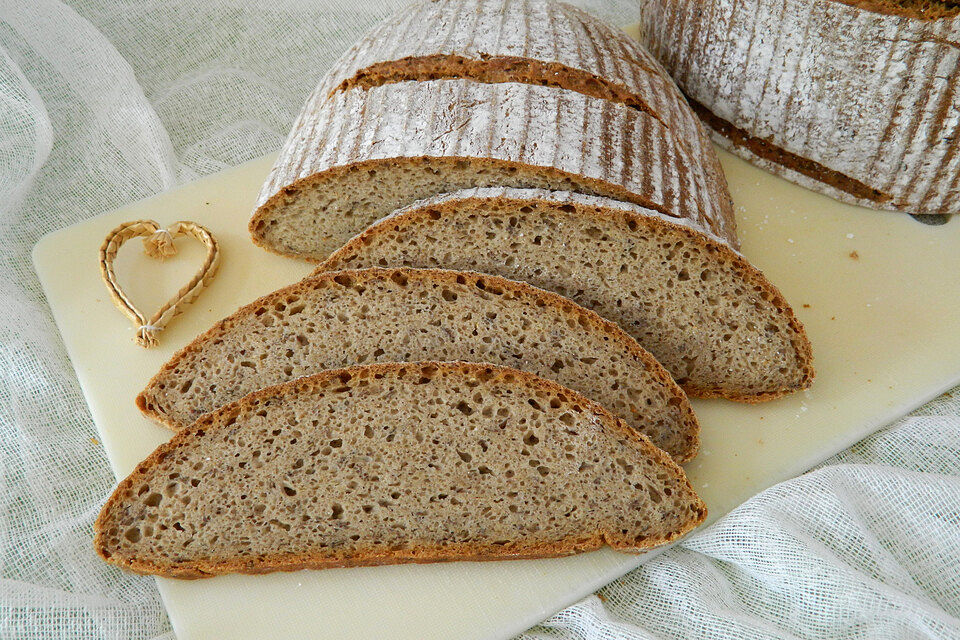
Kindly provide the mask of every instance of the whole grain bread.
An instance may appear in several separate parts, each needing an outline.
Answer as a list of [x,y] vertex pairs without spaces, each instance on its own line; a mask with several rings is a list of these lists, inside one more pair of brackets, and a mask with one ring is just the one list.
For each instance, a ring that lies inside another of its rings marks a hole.
[[179,578],[198,578],[233,572],[253,573],[409,562],[510,559],[566,555],[607,546],[633,553],[675,540],[704,520],[706,510],[682,471],[667,455],[596,404],[559,385],[516,370],[472,363],[426,363],[370,365],[326,372],[256,392],[207,415],[162,445],[121,482],[96,519],[95,549],[106,561],[137,572]]
[[935,20],[960,16],[960,3],[955,0],[837,0],[845,4],[872,12],[895,16],[899,16],[917,20]]
[[682,126],[688,134],[697,131],[696,119],[685,107],[683,98],[665,70],[641,44],[618,29],[567,3],[547,0],[430,0],[406,6],[376,26],[333,64],[317,88],[322,100],[336,92],[412,80],[426,81],[447,78],[461,78],[490,83],[515,82],[558,87],[625,104],[644,111],[671,126]]
[[674,217],[693,220],[737,246],[735,225],[727,192],[701,154],[694,155],[678,142],[678,135],[645,112],[606,100],[559,88],[513,83],[488,84],[456,79],[401,83],[337,92],[328,100],[308,102],[260,193],[249,227],[254,242],[274,252],[318,261],[374,221],[400,207],[432,195],[477,186],[533,187],[570,190],[633,202]]
[[618,324],[663,364],[690,396],[720,397],[749,402],[768,400],[809,386],[814,378],[811,349],[803,328],[779,291],[737,252],[705,229],[627,203],[566,192],[493,188],[462,191],[423,201],[399,211],[365,230],[318,267],[317,271],[378,266],[441,267],[493,273],[558,293]]
[[951,214],[960,211],[960,136],[956,135],[960,106],[957,96],[960,88],[960,4],[930,0],[749,0],[733,3],[722,0],[650,0],[642,4],[645,29],[644,42],[675,79],[699,115],[713,129],[715,142],[749,161],[797,183],[843,201],[871,208],[897,210],[912,214]]
[[676,142],[701,161],[710,175],[717,202],[730,204],[723,173],[708,136],[668,73],[642,45],[624,32],[567,3],[545,0],[429,0],[402,9],[381,23],[342,55],[317,87],[317,95],[324,100],[337,91],[364,89],[396,82],[460,78],[489,83],[513,82],[556,87],[615,102],[646,112],[675,136]]
[[188,426],[202,415],[259,389],[325,370],[368,363],[435,360],[484,362],[515,367],[555,381],[597,401],[681,462],[691,459],[698,449],[699,426],[685,395],[659,363],[616,325],[556,294],[495,276],[451,271],[377,268],[320,274],[256,300],[220,322],[177,353],[150,382],[136,401],[149,418],[177,430]]

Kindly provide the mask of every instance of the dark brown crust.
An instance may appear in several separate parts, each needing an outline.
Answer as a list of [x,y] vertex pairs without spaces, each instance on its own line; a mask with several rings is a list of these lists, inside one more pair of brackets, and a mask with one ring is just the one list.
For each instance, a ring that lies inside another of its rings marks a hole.
[[[156,575],[162,577],[189,580],[208,578],[231,573],[258,575],[279,572],[379,566],[398,564],[427,564],[464,561],[492,561],[536,559],[563,557],[597,550],[608,544],[602,531],[593,536],[571,542],[569,548],[561,551],[555,549],[550,545],[530,545],[521,551],[482,555],[465,545],[451,545],[445,548],[425,549],[417,553],[407,550],[389,553],[369,553],[360,558],[331,558],[304,560],[277,555],[253,562],[217,563],[196,563],[188,567],[166,568],[154,563],[132,559],[122,562],[105,557],[98,547],[98,554],[107,562],[141,575]],[[625,548],[616,550],[626,553],[643,553],[646,549],[633,549]]]
[[[248,224],[248,230],[254,244],[274,254],[303,260],[313,263],[322,263],[330,257],[322,259],[290,251],[283,251],[265,242],[262,227],[270,217],[276,217],[275,208],[288,198],[303,190],[317,189],[326,181],[335,182],[337,175],[359,168],[379,170],[383,167],[396,166],[400,163],[428,162],[453,165],[463,161],[509,169],[513,168],[536,172],[555,179],[574,178],[593,188],[598,193],[602,193],[596,187],[602,187],[609,195],[605,197],[630,203],[653,210],[672,218],[678,218],[673,213],[620,185],[583,175],[570,173],[551,167],[487,158],[460,156],[404,156],[384,159],[364,160],[333,167],[301,178],[282,188],[256,209]],[[730,209],[729,217],[733,219],[731,199],[726,197],[724,206]],[[723,188],[727,186],[724,177]]]
[[[554,62],[547,62],[535,59],[509,56],[493,56],[480,59],[471,59],[455,55],[438,54],[429,56],[411,57],[374,64],[358,71],[353,77],[345,79],[330,94],[355,88],[364,90],[381,85],[405,81],[426,81],[442,79],[466,79],[489,83],[516,82],[560,88],[619,103],[644,112],[666,126],[659,114],[638,95],[623,86],[600,76]],[[659,77],[659,72],[644,68],[651,74]],[[642,66],[638,60],[631,60],[635,64]]]
[[875,13],[886,15],[899,16],[915,20],[928,21],[954,17],[960,14],[960,3],[953,0],[833,0],[841,3]]
[[540,289],[527,283],[505,279],[499,276],[470,272],[436,269],[390,268],[369,268],[317,273],[299,282],[266,295],[242,307],[216,324],[173,355],[136,398],[136,405],[144,415],[161,425],[176,431],[186,426],[169,418],[152,407],[150,390],[170,371],[176,368],[187,355],[200,350],[206,342],[217,339],[229,331],[234,318],[249,316],[262,306],[270,306],[275,299],[307,291],[319,282],[333,280],[338,277],[347,276],[361,282],[390,279],[392,275],[401,274],[410,279],[421,279],[439,282],[474,285],[480,280],[516,294],[554,308],[586,322],[598,332],[608,336],[628,353],[641,361],[651,375],[678,401],[685,418],[685,423],[694,439],[685,453],[675,459],[681,464],[695,457],[699,449],[699,423],[684,392],[656,359],[616,324],[558,294]]
[[746,149],[758,157],[783,166],[796,172],[859,198],[881,204],[891,200],[891,196],[869,186],[862,182],[819,163],[781,148],[762,138],[757,137],[716,115],[699,102],[688,97],[688,101],[694,111],[708,127],[729,140],[735,145]]
[[[761,393],[746,394],[713,388],[702,388],[687,384],[681,385],[688,396],[698,398],[719,398],[752,404],[772,400],[812,386],[814,375],[812,348],[804,328],[780,292],[761,272],[728,246],[688,227],[659,218],[640,216],[628,211],[612,207],[588,209],[578,205],[578,214],[595,215],[598,220],[607,219],[635,223],[641,227],[649,225],[669,229],[686,237],[690,241],[701,245],[709,252],[717,256],[717,260],[728,262],[745,282],[759,287],[770,295],[769,302],[786,317],[793,332],[791,343],[794,348],[801,373],[800,382],[795,386],[776,389]],[[359,254],[369,238],[386,229],[397,230],[403,225],[432,220],[430,216],[431,212],[443,212],[444,207],[455,208],[483,202],[481,198],[465,198],[438,205],[408,211],[383,219],[352,239],[317,267],[313,274],[341,269],[340,263]],[[511,202],[558,208],[558,204],[542,200],[521,200],[511,199]],[[500,202],[504,202],[504,198],[496,198]]]
[[[105,561],[137,573],[187,579],[201,578],[228,573],[257,574],[278,571],[366,566],[412,562],[418,563],[467,560],[492,560],[557,557],[597,549],[606,544],[619,551],[638,552],[674,541],[702,523],[707,514],[706,506],[694,491],[682,469],[664,452],[598,404],[558,384],[519,370],[499,366],[460,362],[422,362],[418,363],[387,363],[331,370],[258,391],[201,417],[190,427],[176,433],[170,441],[161,445],[120,482],[102,509],[95,523],[94,548]],[[280,398],[316,388],[330,381],[362,372],[372,375],[403,372],[410,369],[418,370],[433,369],[443,372],[479,376],[487,380],[511,382],[536,390],[565,395],[571,398],[570,404],[580,406],[598,417],[601,428],[635,446],[640,454],[653,459],[684,482],[692,497],[697,499],[695,516],[680,529],[661,539],[645,540],[643,545],[629,544],[608,532],[600,531],[581,537],[548,544],[515,544],[512,549],[493,549],[476,545],[460,545],[395,552],[357,552],[350,557],[290,556],[277,555],[254,561],[196,562],[172,567],[153,562],[115,556],[105,547],[104,530],[109,527],[109,513],[123,502],[125,493],[138,483],[149,470],[172,452],[224,427],[223,417],[232,417],[265,399]]]

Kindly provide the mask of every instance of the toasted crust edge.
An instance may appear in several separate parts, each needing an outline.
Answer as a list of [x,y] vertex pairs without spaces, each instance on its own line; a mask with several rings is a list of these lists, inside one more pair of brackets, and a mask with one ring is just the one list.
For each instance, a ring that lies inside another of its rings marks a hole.
[[[138,573],[185,579],[203,578],[228,573],[256,574],[278,571],[366,566],[412,562],[423,563],[440,561],[522,559],[557,557],[598,549],[606,544],[619,551],[641,552],[676,540],[701,524],[707,515],[707,508],[693,488],[681,467],[665,452],[656,447],[646,436],[637,432],[598,404],[559,384],[520,370],[496,365],[461,362],[424,361],[415,363],[384,363],[330,370],[257,391],[201,417],[189,428],[179,431],[167,442],[158,447],[119,484],[103,506],[95,522],[94,548],[104,561]],[[545,544],[534,544],[513,552],[500,553],[482,549],[478,545],[456,544],[452,553],[446,548],[437,547],[424,549],[417,553],[378,552],[358,553],[350,557],[321,558],[315,555],[287,557],[278,554],[259,561],[196,562],[180,567],[169,567],[153,562],[114,556],[105,547],[103,531],[108,524],[108,515],[123,499],[123,494],[174,450],[223,427],[220,418],[243,410],[261,400],[293,395],[344,375],[394,373],[409,369],[423,369],[432,368],[445,373],[485,375],[491,380],[500,380],[510,376],[530,389],[563,394],[571,397],[570,404],[579,404],[599,418],[600,428],[631,443],[641,455],[649,456],[683,482],[693,497],[697,515],[686,522],[684,526],[661,539],[647,540],[641,545],[621,543],[614,534],[600,530],[586,537]]]
[[187,355],[200,350],[206,342],[224,335],[230,328],[230,322],[238,317],[250,314],[257,308],[268,304],[278,298],[306,290],[310,284],[319,280],[330,280],[346,275],[362,282],[388,279],[395,274],[401,274],[408,278],[460,284],[458,279],[465,279],[468,285],[483,280],[534,301],[539,301],[564,313],[587,321],[597,332],[608,335],[645,366],[650,375],[665,388],[672,397],[678,399],[688,432],[693,438],[690,447],[675,458],[680,463],[688,462],[698,454],[700,443],[700,425],[685,393],[668,372],[646,349],[614,323],[556,293],[541,289],[527,283],[485,273],[441,269],[391,268],[372,267],[368,268],[318,272],[298,282],[265,295],[243,306],[217,323],[176,352],[151,379],[135,400],[137,406],[144,415],[159,424],[175,431],[187,426],[163,413],[148,408],[149,392],[165,373],[179,365]]
[[[688,396],[702,399],[717,398],[752,404],[773,400],[810,387],[815,379],[812,348],[804,327],[777,287],[741,255],[724,243],[682,225],[657,217],[639,215],[614,206],[596,207],[575,204],[578,215],[592,215],[598,220],[606,219],[632,221],[640,225],[659,226],[683,235],[689,240],[700,244],[732,264],[734,270],[749,284],[759,286],[771,296],[769,301],[780,313],[785,315],[794,334],[791,339],[801,372],[801,378],[797,385],[752,394],[738,393],[715,388],[703,388],[688,384],[681,386]],[[373,224],[332,254],[314,270],[313,274],[340,269],[339,263],[360,254],[368,239],[386,228],[398,229],[403,225],[428,220],[431,211],[443,212],[457,207],[474,205],[491,199],[503,203],[507,201],[556,208],[560,205],[552,201],[532,198],[524,199],[499,196],[492,198],[468,197],[432,204],[418,209],[414,203],[408,210],[398,212]]]

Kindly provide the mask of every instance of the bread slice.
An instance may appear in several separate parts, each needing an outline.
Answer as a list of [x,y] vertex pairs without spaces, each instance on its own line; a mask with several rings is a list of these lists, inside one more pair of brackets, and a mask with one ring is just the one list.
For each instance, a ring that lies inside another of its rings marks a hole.
[[232,572],[253,573],[395,563],[549,557],[596,549],[606,544],[620,551],[637,552],[675,540],[704,520],[706,509],[680,469],[667,455],[596,404],[559,385],[516,370],[472,363],[426,363],[372,365],[331,371],[261,390],[201,418],[154,452],[120,483],[96,521],[95,548],[106,561],[137,572],[180,578],[197,578]]
[[370,269],[322,274],[274,292],[240,309],[186,346],[167,363],[137,398],[137,405],[151,418],[176,430],[188,426],[200,416],[256,390],[327,369],[378,362],[449,360],[493,363],[518,368],[565,385],[604,405],[679,461],[691,460],[698,448],[699,426],[685,395],[655,359],[615,325],[553,293],[494,276],[440,270]]
[[442,267],[492,273],[554,291],[615,322],[655,356],[690,395],[754,402],[771,399],[809,386],[814,378],[811,350],[803,328],[778,290],[738,253],[705,229],[626,203],[572,193],[492,188],[463,191],[419,202],[376,223],[331,256],[317,271],[373,266]]
[[460,78],[489,83],[513,82],[556,87],[615,102],[643,111],[673,133],[677,142],[701,162],[711,175],[710,186],[715,189],[714,198],[729,209],[729,197],[723,172],[705,130],[666,71],[640,44],[622,31],[567,3],[542,0],[430,0],[406,7],[373,29],[334,64],[316,90],[319,98],[328,99],[334,92],[369,88],[395,82]]
[[692,156],[677,140],[677,136],[648,114],[607,100],[557,88],[513,83],[486,84],[463,80],[439,80],[427,82],[404,82],[335,93],[328,101],[308,103],[261,191],[249,228],[255,243],[278,253],[319,261],[366,226],[394,210],[425,197],[469,187],[484,186],[542,187],[602,195],[640,204],[671,216],[691,219],[735,244],[737,240],[729,202],[700,157]]
[[801,185],[856,205],[916,214],[948,214],[960,211],[960,138],[956,133],[960,116],[958,46],[960,39],[960,4],[922,0],[749,0],[733,3],[722,0],[650,0],[641,4],[646,28],[644,42],[670,72],[714,134],[715,142],[749,161]]

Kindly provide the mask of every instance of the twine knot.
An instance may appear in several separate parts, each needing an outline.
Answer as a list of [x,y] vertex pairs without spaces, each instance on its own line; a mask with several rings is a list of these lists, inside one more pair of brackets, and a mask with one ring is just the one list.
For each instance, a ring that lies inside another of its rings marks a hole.
[[149,257],[161,259],[165,259],[176,254],[177,250],[173,241],[173,236],[169,230],[165,229],[159,229],[143,239],[144,251]]
[[136,337],[135,339],[137,344],[143,347],[149,347],[156,346],[159,342],[156,334],[164,328],[162,327],[150,324],[143,324],[137,330]]

